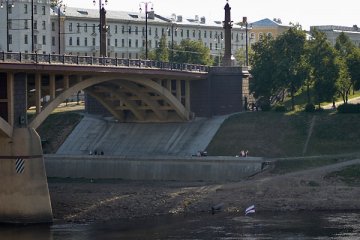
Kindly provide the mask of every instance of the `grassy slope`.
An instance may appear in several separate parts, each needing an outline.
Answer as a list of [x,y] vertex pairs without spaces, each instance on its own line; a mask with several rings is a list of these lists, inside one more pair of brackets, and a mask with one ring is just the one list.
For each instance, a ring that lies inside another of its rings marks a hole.
[[41,125],[37,130],[42,140],[47,140],[43,145],[43,149],[44,153],[55,153],[58,149],[82,118],[83,116],[79,114],[82,111],[66,111],[62,112],[54,112],[48,116],[48,117]]
[[330,112],[326,112],[313,114],[301,113],[291,115],[282,113],[270,112],[255,112],[253,113],[245,113],[234,115],[224,122],[207,149],[210,155],[238,155],[241,150],[248,150],[250,156],[282,157],[295,156],[302,156],[303,149],[305,144],[310,124],[314,116],[316,116],[314,128],[308,146],[308,150],[305,155],[339,154],[360,151],[360,114],[334,114]]

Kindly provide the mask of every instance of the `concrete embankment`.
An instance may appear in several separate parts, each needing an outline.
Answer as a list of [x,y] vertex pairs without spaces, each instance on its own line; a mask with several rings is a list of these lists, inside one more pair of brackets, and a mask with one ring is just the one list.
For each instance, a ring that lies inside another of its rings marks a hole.
[[191,156],[197,152],[205,149],[227,116],[214,117],[209,119],[201,118],[190,122],[180,123],[119,123],[90,116],[85,116],[58,150],[56,154],[75,155],[88,155],[91,150],[93,154],[96,150],[98,153],[103,152],[107,155],[118,156],[137,156],[142,155],[146,156],[151,155],[155,156],[160,155],[185,156]]
[[45,155],[45,160],[46,170],[48,177],[75,178],[112,179],[141,180],[166,180],[189,181],[238,181],[262,171],[263,165],[263,160],[259,158],[248,157],[244,158],[238,157],[191,157],[151,156],[131,157],[88,155],[58,155]]

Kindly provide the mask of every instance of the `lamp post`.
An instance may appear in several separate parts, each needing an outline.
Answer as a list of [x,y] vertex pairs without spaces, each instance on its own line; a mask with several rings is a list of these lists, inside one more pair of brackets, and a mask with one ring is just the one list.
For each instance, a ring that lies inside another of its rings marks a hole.
[[[150,2],[142,2],[140,3],[140,7],[139,9],[141,13],[142,10],[141,5],[143,4],[145,8],[145,57],[147,61],[148,57],[148,13],[149,13],[148,9],[148,5],[151,4],[152,6],[152,2],[148,1]],[[153,9],[153,7],[151,7],[151,12]]]
[[[104,7],[108,2],[108,0],[105,0],[103,4],[103,0],[99,0],[99,20],[100,20],[99,24],[100,42],[100,55],[101,57],[105,57],[107,54],[107,44],[106,40],[107,36],[106,34],[107,30],[106,21],[106,11]],[[96,4],[96,0],[93,0],[93,4],[95,5]]]
[[242,23],[245,27],[245,31],[246,43],[245,45],[246,49],[246,53],[245,51],[246,57],[246,66],[250,65],[249,64],[248,57],[248,26],[247,17],[243,17],[243,21]]
[[62,0],[60,0],[57,2],[57,6],[58,22],[58,53],[60,56],[61,52],[61,8],[64,8],[64,13],[65,11],[65,5]]
[[[171,62],[173,62],[174,56],[174,30],[175,24],[172,20],[171,23],[171,60],[170,58]],[[175,28],[175,33],[177,30],[177,28]],[[169,32],[169,29],[168,30]]]
[[6,13],[6,40],[7,52],[9,52],[10,51],[9,46],[9,28],[10,30],[9,25],[9,7],[13,8],[14,7],[14,3],[12,2],[10,6],[9,4],[9,0],[1,0],[0,7],[0,8],[4,8],[4,3],[5,1]]

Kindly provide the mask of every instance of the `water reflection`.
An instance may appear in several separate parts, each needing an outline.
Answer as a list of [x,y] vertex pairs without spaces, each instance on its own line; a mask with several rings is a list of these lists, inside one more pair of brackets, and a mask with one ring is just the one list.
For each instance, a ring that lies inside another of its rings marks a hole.
[[305,212],[303,213],[265,213],[261,214],[257,213],[249,217],[238,214],[230,215],[223,213],[213,215],[205,214],[194,216],[162,217],[139,219],[128,221],[118,221],[114,222],[80,225],[82,224],[55,224],[51,226],[36,226],[18,227],[0,226],[0,239],[13,240],[92,240],[103,239],[101,240],[123,239],[170,239],[174,240],[181,239],[220,239],[224,240],[237,239],[313,239],[319,240],[328,239],[338,240],[353,239],[360,239],[360,213],[323,213]]

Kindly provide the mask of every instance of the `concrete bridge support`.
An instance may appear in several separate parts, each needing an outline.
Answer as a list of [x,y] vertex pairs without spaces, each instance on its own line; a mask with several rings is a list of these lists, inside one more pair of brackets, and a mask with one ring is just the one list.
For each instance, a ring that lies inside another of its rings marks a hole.
[[52,212],[45,170],[42,150],[40,138],[34,129],[28,128],[17,128],[13,130],[13,135],[11,138],[7,137],[0,137],[0,222],[13,223],[45,223],[52,222]]
[[0,125],[2,130],[0,134],[0,222],[15,223],[39,223],[52,222],[52,212],[44,164],[43,155],[40,138],[34,129],[26,127],[27,123],[26,113],[27,83],[27,75],[22,73],[16,74],[9,72],[0,74],[0,85],[5,88],[0,95],[1,111]]

